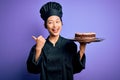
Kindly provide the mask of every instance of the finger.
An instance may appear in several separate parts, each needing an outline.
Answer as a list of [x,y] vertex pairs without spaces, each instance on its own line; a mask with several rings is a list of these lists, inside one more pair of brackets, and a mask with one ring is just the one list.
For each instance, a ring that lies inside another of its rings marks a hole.
[[35,40],[38,39],[34,36],[31,37]]
[[42,40],[46,40],[45,39],[44,37],[40,35],[38,38],[38,39]]
[[89,45],[91,42],[88,42]]
[[38,38],[39,39],[43,38],[42,37],[41,34]]
[[81,42],[80,45],[86,45],[88,43],[86,42]]

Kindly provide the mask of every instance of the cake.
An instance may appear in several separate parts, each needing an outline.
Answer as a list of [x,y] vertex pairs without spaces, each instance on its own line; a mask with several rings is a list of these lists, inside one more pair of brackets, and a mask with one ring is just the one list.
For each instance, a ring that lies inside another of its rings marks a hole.
[[78,40],[89,40],[97,38],[96,37],[96,33],[92,32],[87,32],[89,33],[75,33],[75,39]]

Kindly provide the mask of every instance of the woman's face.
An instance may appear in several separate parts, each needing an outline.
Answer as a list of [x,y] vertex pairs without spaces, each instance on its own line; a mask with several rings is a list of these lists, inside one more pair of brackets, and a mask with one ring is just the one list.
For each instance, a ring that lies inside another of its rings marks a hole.
[[52,36],[59,36],[62,26],[62,23],[59,17],[57,16],[51,16],[47,19],[47,23],[46,23],[48,31],[49,31],[51,37]]

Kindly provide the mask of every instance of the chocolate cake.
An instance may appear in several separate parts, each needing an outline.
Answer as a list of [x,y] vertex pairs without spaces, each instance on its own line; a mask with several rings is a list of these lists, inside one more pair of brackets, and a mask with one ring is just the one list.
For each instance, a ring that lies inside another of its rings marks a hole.
[[92,32],[88,32],[90,33],[75,33],[75,39],[78,40],[86,40],[87,39],[88,40],[97,38],[96,37],[96,33]]

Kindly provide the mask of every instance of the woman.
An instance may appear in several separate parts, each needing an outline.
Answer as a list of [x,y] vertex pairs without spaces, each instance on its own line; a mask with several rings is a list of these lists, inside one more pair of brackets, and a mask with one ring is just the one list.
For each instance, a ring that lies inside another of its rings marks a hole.
[[48,30],[49,34],[48,38],[46,39],[40,35],[39,37],[32,36],[36,43],[32,48],[29,55],[27,62],[27,68],[30,73],[34,73],[36,74],[40,73],[41,75],[40,80],[73,80],[73,74],[81,72],[85,67],[85,51],[86,43],[80,43],[80,50],[81,51],[77,52],[77,45],[72,41],[61,36],[60,34],[62,27],[62,7],[59,3],[55,2],[49,2],[44,5],[43,5],[41,9],[40,8],[41,18],[44,20],[45,28]]

